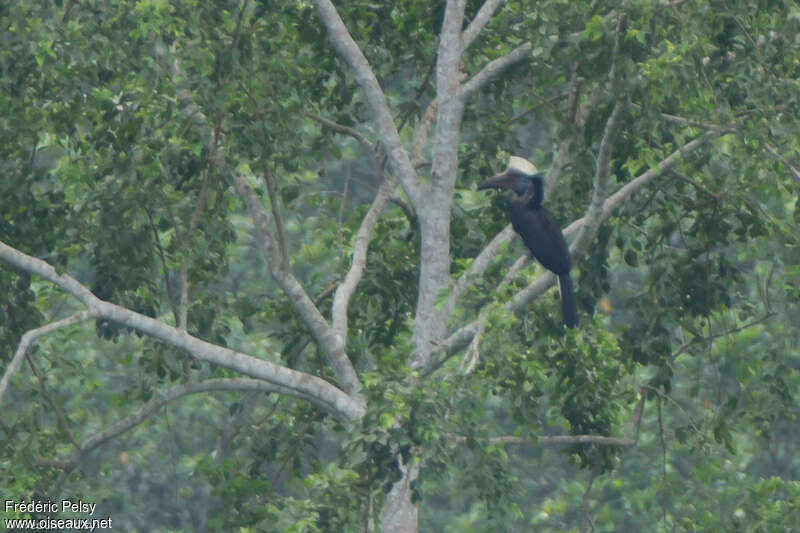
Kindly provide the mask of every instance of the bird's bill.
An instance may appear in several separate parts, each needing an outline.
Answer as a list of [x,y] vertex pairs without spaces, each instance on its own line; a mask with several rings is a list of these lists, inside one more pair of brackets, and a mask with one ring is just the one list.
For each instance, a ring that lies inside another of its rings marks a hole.
[[494,188],[499,189],[513,189],[516,178],[507,172],[503,172],[503,173],[495,175],[488,179],[476,188],[479,190]]

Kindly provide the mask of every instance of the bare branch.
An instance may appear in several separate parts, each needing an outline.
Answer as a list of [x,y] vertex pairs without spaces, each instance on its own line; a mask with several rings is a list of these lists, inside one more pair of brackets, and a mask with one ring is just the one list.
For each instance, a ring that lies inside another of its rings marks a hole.
[[436,115],[437,107],[437,100],[435,99],[430,102],[416,128],[415,127],[413,144],[410,158],[412,163],[416,168],[420,163],[425,146],[427,142],[430,127]]
[[40,396],[47,405],[50,411],[54,413],[56,417],[58,427],[67,439],[73,446],[77,450],[79,450],[79,445],[72,431],[65,415],[59,404],[53,400],[46,387],[46,380],[31,357],[27,355],[26,359],[37,381]]
[[153,233],[155,243],[161,263],[162,271],[168,302],[172,310],[174,318],[176,324],[179,323],[179,310],[177,306],[177,300],[172,289],[169,278],[169,271],[165,254],[158,231],[154,222],[151,211],[146,205],[142,207],[148,217],[149,224]]
[[595,99],[600,92],[595,91],[582,106],[578,106],[583,82],[574,71],[571,77],[571,86],[567,104],[567,116],[568,124],[573,127],[573,132],[560,142],[554,158],[548,169],[545,179],[545,196],[549,195],[559,179],[569,157],[569,151],[573,144],[579,137],[583,129],[589,106],[593,105]]
[[337,132],[354,138],[371,153],[374,155],[374,149],[368,140],[359,132],[355,129],[347,126],[342,125],[336,122],[321,116],[311,113],[305,113],[305,115],[324,126]]
[[463,24],[466,0],[447,0],[444,13],[444,17],[439,37],[436,71],[437,79],[437,91],[445,90],[449,94],[453,83],[458,83],[457,75],[464,48],[461,29]]
[[357,375],[345,351],[344,339],[331,328],[298,281],[290,272],[279,267],[280,261],[274,240],[268,230],[265,210],[257,195],[242,176],[234,173],[234,184],[239,194],[244,200],[253,219],[259,244],[265,253],[269,268],[273,278],[286,295],[293,307],[309,328],[317,344],[326,356],[336,377],[345,392],[358,398],[361,384]]
[[618,67],[617,61],[619,50],[619,41],[620,33],[625,22],[626,16],[625,12],[622,12],[617,18],[617,22],[614,35],[614,46],[612,50],[611,67],[609,73],[610,88],[613,92],[616,101],[620,101],[620,92],[618,85],[619,79],[617,75]]
[[93,316],[90,311],[82,311],[74,314],[69,317],[45,325],[38,328],[27,331],[21,338],[14,356],[5,371],[3,376],[0,380],[0,408],[3,402],[3,397],[12,377],[19,368],[30,344],[41,336],[61,328],[66,327],[87,320]]
[[279,268],[283,271],[288,271],[289,267],[289,257],[286,244],[285,233],[282,218],[279,211],[278,198],[274,178],[266,163],[263,170],[263,178],[267,188],[270,204],[271,211],[276,229],[281,263]]
[[702,434],[699,423],[695,421],[694,417],[690,414],[689,410],[685,408],[676,400],[671,396],[665,393],[662,389],[648,385],[645,385],[641,388],[651,391],[663,399],[669,402],[685,415],[693,430],[698,434]]
[[634,442],[638,442],[640,425],[646,398],[645,390],[640,390],[640,399],[634,411],[628,421],[625,434],[625,438],[630,439],[635,430]]
[[[440,198],[435,201],[448,200],[455,182],[461,121],[465,101],[460,90],[461,74],[461,64],[463,49],[461,30],[464,17],[465,0],[448,0],[446,4],[437,53],[436,72],[436,117],[433,152],[432,172],[435,182],[431,192],[448,194],[448,198]],[[449,209],[443,206],[446,210],[449,217]],[[422,258],[423,265],[427,262]]]
[[[365,216],[353,241],[353,253],[351,266],[342,279],[342,283],[336,288],[331,314],[332,329],[346,342],[348,328],[347,321],[348,305],[358,283],[361,279],[366,263],[367,250],[372,233],[385,203],[390,199],[389,195],[393,187],[392,183],[383,177],[383,171],[385,160],[381,161],[379,155],[361,134],[357,130],[336,123],[328,119],[307,113],[307,116],[340,133],[351,136],[360,142],[374,158],[376,175],[382,180],[378,191],[371,206]],[[341,236],[341,225],[345,201],[343,197],[340,207],[338,219],[339,226],[340,254],[342,249]],[[345,197],[350,176],[349,172],[345,185]],[[409,208],[398,199],[405,211]]]
[[104,430],[86,439],[81,445],[82,454],[88,453],[109,440],[116,437],[139,424],[156,412],[162,407],[173,401],[188,395],[214,391],[231,391],[235,392],[248,391],[257,391],[268,393],[289,394],[308,401],[329,412],[336,413],[331,411],[329,406],[319,402],[317,398],[310,396],[298,395],[282,386],[248,378],[220,378],[185,384],[173,388],[162,394],[158,394],[152,399],[138,408],[132,413],[119,420]]
[[589,512],[589,495],[596,477],[601,473],[601,464],[598,460],[592,468],[587,485],[582,498],[582,510],[583,518],[582,533],[590,531],[594,531],[595,527],[591,516]]
[[464,31],[462,37],[464,51],[468,48],[477,37],[481,31],[490,20],[496,10],[504,0],[486,0],[477,13],[472,21]]
[[178,324],[179,329],[186,330],[188,322],[188,289],[189,285],[188,278],[188,273],[186,257],[181,258],[180,284],[181,290],[181,297],[179,307],[179,312],[177,326]]
[[466,351],[466,353],[459,366],[459,372],[465,375],[472,373],[480,358],[480,340],[485,328],[485,317],[479,327],[478,331],[474,336],[469,346]]
[[716,202],[720,202],[724,201],[726,195],[724,193],[718,194],[715,193],[702,184],[679,171],[673,169],[670,173],[682,181],[689,184],[697,190],[702,192],[713,199]]
[[[648,170],[621,188],[604,202],[601,221],[606,219],[615,210],[631,195],[644,187],[657,177],[663,174],[674,166],[683,158],[687,156],[711,140],[725,134],[725,130],[716,130],[704,133],[695,139],[683,145],[661,161],[656,167]],[[568,226],[565,231],[572,231],[585,222],[583,218],[575,221]]]
[[568,111],[568,124],[574,131],[560,142],[556,155],[548,170],[545,180],[545,194],[548,195],[554,188],[569,157],[569,152],[573,144],[583,133],[588,115],[602,94],[600,90],[589,91],[583,102],[579,105],[584,81],[573,71],[570,92],[567,105]]
[[[541,436],[537,438],[532,438],[509,435],[492,437],[487,440],[492,444],[530,444],[537,443],[543,445],[591,444],[606,446],[634,446],[636,441],[626,438],[610,437],[598,435],[569,435]],[[466,441],[467,437],[460,435],[449,434],[448,436],[459,442]]]
[[[417,102],[422,97],[426,90],[430,81],[430,80],[436,69],[436,60],[432,61],[415,94],[411,102]],[[410,105],[404,113],[400,117],[398,131],[402,131],[408,121],[418,108],[416,105]]]
[[[181,259],[180,283],[181,291],[181,298],[179,306],[179,313],[177,323],[179,329],[186,331],[188,327],[189,288],[188,272],[186,254],[186,249]],[[191,380],[191,361],[188,355],[184,354],[183,366],[184,372],[184,377],[187,382]]]
[[[717,333],[712,334],[705,336],[698,337],[707,342],[711,342],[716,339],[725,337],[739,332],[766,321],[771,318],[776,314],[767,308],[764,315],[740,326]],[[675,359],[680,355],[688,350],[697,339],[692,339],[692,340],[684,343],[679,347],[670,355],[671,359]],[[770,271],[770,276],[773,274]]]
[[461,31],[465,4],[465,0],[449,0],[446,5],[438,47],[436,69],[436,118],[434,130],[430,180],[421,187],[424,193],[414,204],[420,229],[419,282],[417,288],[417,300],[412,339],[415,350],[410,364],[411,368],[422,368],[428,365],[431,351],[446,332],[447,320],[439,311],[437,304],[437,295],[448,289],[451,282],[450,267],[450,219],[458,166],[458,151],[464,104],[460,89],[460,66],[462,54]]
[[569,159],[569,152],[573,144],[580,134],[580,130],[576,130],[575,132],[564,139],[559,143],[555,156],[547,172],[545,180],[545,197],[551,193],[560,177],[564,167]]
[[393,170],[400,180],[407,195],[414,201],[419,200],[419,185],[416,180],[416,173],[394,123],[393,118],[384,94],[367,60],[349,33],[332,2],[328,0],[312,0],[318,15],[327,29],[331,43],[353,70],[357,82],[364,94],[368,106],[373,115],[380,139],[385,148]]
[[390,195],[393,185],[387,178],[381,185],[369,209],[365,215],[353,240],[353,249],[351,266],[335,293],[332,308],[332,320],[334,332],[342,339],[346,339],[348,328],[347,323],[348,305],[357,285],[362,278],[365,267],[368,248],[372,233],[378,221],[380,214]]
[[207,204],[208,192],[210,181],[214,174],[220,151],[219,142],[219,122],[211,131],[211,142],[209,148],[209,156],[208,167],[206,173],[196,200],[196,206],[191,218],[187,237],[193,233],[198,224]]
[[[456,174],[461,123],[465,100],[460,89],[463,48],[461,30],[464,17],[465,0],[448,0],[446,4],[437,53],[436,72],[436,116],[433,151],[432,172],[434,180],[432,189],[425,192],[445,194],[447,197],[434,199],[438,204],[444,199],[448,204],[439,206],[449,214],[449,205]],[[421,284],[426,283],[426,276],[422,274]],[[423,256],[422,261],[423,270],[427,261]],[[442,248],[446,255],[450,247]],[[431,199],[428,195],[423,201]],[[423,242],[425,237],[423,230]]]
[[[128,415],[88,438],[80,444],[80,449],[67,460],[60,461],[44,458],[42,462],[64,469],[70,470],[79,464],[81,458],[105,443],[140,424],[166,405],[183,397],[194,394],[217,391],[230,391],[234,392],[251,391],[268,393],[293,394],[280,386],[249,378],[219,378],[190,383],[175,387],[162,394],[158,394],[152,399]],[[304,399],[316,404],[323,409],[330,412],[329,406],[320,403],[312,396]]]
[[[482,336],[490,310],[490,306],[486,305],[481,309],[478,321],[479,325],[478,330],[473,337],[464,359],[461,364],[460,369],[466,374],[471,373],[476,365],[479,358],[479,351],[480,337]],[[509,285],[513,280],[520,269],[526,264],[530,262],[531,258],[529,254],[522,254],[515,262],[493,292],[496,293],[501,289]]]
[[619,119],[624,107],[624,103],[617,101],[611,114],[606,123],[597,159],[592,198],[578,236],[571,246],[571,255],[574,257],[582,254],[588,246],[596,231],[601,221],[603,206],[606,196],[614,137],[619,126]]
[[[344,247],[342,226],[343,222],[345,205],[346,205],[349,188],[349,184],[352,177],[352,165],[347,165],[347,169],[342,192],[339,202],[339,208],[337,216],[337,234],[339,261],[340,280],[344,278]],[[341,338],[346,339],[346,335]]]
[[530,42],[526,42],[513,50],[506,55],[490,62],[462,86],[462,93],[465,99],[470,97],[473,93],[485,86],[489,82],[508,68],[528,57],[532,50],[532,46]]
[[268,228],[267,216],[260,199],[242,176],[235,172],[234,177],[234,185],[238,193],[245,203],[253,219],[259,243],[265,251],[269,269],[279,274],[282,263],[279,252],[274,239]]
[[248,376],[260,379],[281,387],[289,394],[302,398],[313,397],[318,404],[324,405],[344,418],[358,418],[364,414],[364,405],[358,398],[354,398],[319,377],[289,369],[280,365],[207,342],[165,323],[98,298],[83,285],[67,274],[58,274],[54,268],[42,260],[24,254],[0,241],[0,260],[51,282],[86,305],[91,316],[108,320],[144,333],[190,353],[198,359],[229,368]]
[[793,166],[788,160],[784,158],[776,148],[770,144],[765,144],[765,148],[775,157],[783,163],[785,167],[789,170],[793,178],[800,184],[800,170]]
[[402,199],[396,196],[390,196],[388,201],[398,206],[403,212],[409,222],[410,225],[414,226],[414,214],[413,210],[409,204]]
[[469,267],[459,278],[454,284],[442,309],[445,316],[449,316],[460,298],[486,270],[503,245],[510,242],[514,238],[515,234],[509,223],[502,231],[497,234],[472,262]]
[[68,20],[69,18],[70,12],[74,6],[77,2],[77,0],[69,0],[64,10],[64,12],[61,20],[62,24]]
[[[671,114],[661,112],[659,114],[665,121],[677,124],[705,129],[708,130],[714,130],[725,131],[733,134],[736,130],[735,126],[731,125],[722,125],[698,121],[693,120]],[[629,106],[633,109],[640,111],[644,109],[641,105],[633,103],[629,103]]]

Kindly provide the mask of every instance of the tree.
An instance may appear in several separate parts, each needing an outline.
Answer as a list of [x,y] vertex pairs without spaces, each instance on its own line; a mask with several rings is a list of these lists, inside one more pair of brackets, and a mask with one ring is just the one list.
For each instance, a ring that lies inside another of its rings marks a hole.
[[[622,473],[627,503],[657,511],[662,529],[779,528],[798,516],[797,462],[788,449],[767,466],[758,443],[780,446],[796,426],[797,332],[789,318],[797,315],[798,68],[798,9],[789,2],[559,2],[346,2],[150,2],[11,2],[0,9],[3,22],[0,222],[1,341],[8,355],[0,387],[6,439],[2,460],[22,466],[0,478],[19,499],[90,496],[122,514],[140,509],[113,496],[173,486],[205,506],[188,518],[172,507],[151,519],[184,530],[418,530],[420,508],[431,527],[546,529],[640,527],[653,513],[601,512]],[[510,227],[504,199],[475,191],[475,184],[503,166],[509,154],[527,156],[546,172],[546,201],[570,239],[582,319],[576,331],[561,329],[553,278],[529,260]],[[532,467],[582,480],[578,490],[532,487]],[[179,469],[144,469],[173,475],[142,482],[143,464],[166,446]],[[721,481],[722,514],[713,498],[698,496],[711,480]],[[732,487],[735,469],[749,470],[747,495]],[[549,445],[566,450],[567,463],[541,450]],[[645,476],[654,460],[663,470],[657,482]],[[181,428],[170,427],[164,408],[175,409]],[[461,497],[472,514],[451,511]],[[742,458],[732,468],[723,462],[737,450]],[[442,501],[447,486],[462,489]]]

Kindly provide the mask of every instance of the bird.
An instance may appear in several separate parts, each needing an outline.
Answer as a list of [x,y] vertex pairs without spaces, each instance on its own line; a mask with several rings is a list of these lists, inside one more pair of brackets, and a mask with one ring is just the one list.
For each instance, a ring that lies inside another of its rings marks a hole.
[[533,257],[547,269],[557,275],[561,294],[563,322],[569,329],[578,325],[577,309],[574,289],[570,275],[571,259],[567,243],[559,226],[546,208],[542,206],[544,197],[543,180],[536,167],[526,159],[511,155],[506,171],[491,177],[479,186],[477,190],[494,189],[510,189],[515,193],[510,205],[512,227],[521,238]]

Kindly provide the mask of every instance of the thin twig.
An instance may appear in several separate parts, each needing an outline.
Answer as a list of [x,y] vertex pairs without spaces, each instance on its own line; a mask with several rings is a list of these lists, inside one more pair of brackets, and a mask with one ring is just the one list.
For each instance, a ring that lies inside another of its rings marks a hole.
[[462,86],[462,93],[465,98],[469,97],[475,92],[479,90],[509,67],[521,61],[529,56],[533,48],[531,42],[526,42],[513,50],[506,55],[492,61],[487,64],[476,74]]
[[493,15],[503,0],[486,0],[466,29],[462,33],[463,48],[466,50],[473,42],[491,19]]
[[75,313],[69,317],[62,319],[28,331],[22,335],[18,346],[13,358],[6,368],[0,383],[0,408],[2,405],[4,396],[11,379],[19,368],[25,356],[30,345],[41,336],[61,328],[67,327],[84,321],[95,316],[94,312],[90,309]]
[[784,165],[790,172],[791,176],[800,184],[800,170],[794,166],[785,158],[784,158],[774,146],[770,144],[765,144],[764,147],[775,157],[781,161]]
[[279,200],[274,177],[267,165],[265,163],[262,175],[267,187],[271,211],[276,228],[281,261],[280,266],[281,270],[286,271],[289,269],[289,258],[285,236],[284,227],[278,204]]
[[59,403],[54,402],[47,390],[45,380],[41,373],[36,366],[30,354],[26,354],[26,359],[32,371],[36,378],[40,394],[42,398],[49,407],[52,412],[55,413],[58,426],[67,439],[79,453],[81,449],[80,445],[77,441],[68,423]]

